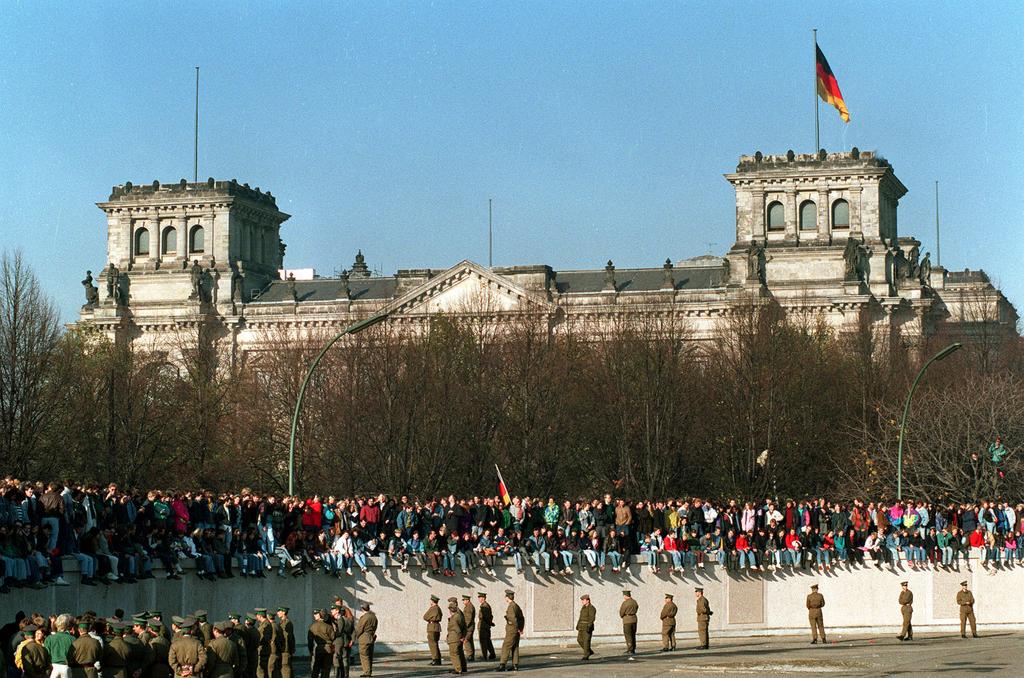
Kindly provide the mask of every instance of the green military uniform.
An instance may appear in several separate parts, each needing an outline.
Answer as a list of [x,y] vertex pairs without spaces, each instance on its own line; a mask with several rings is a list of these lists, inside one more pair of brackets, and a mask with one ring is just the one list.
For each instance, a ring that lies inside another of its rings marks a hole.
[[323,620],[327,613],[320,609],[317,613],[317,619],[310,625],[307,635],[307,641],[311,662],[310,678],[330,678],[329,674],[331,668],[334,651],[335,631],[334,626]]
[[186,633],[182,633],[175,636],[170,645],[168,656],[168,662],[176,678],[191,676],[198,677],[202,675],[207,663],[206,651],[200,640]]
[[334,620],[335,638],[333,660],[335,672],[334,678],[349,678],[351,655],[351,647],[354,635],[354,620],[350,614],[346,616],[344,608],[336,608],[338,613]]
[[35,627],[31,625],[24,630],[27,634],[27,640],[21,648],[21,666],[24,678],[49,678],[52,668],[51,657],[49,652],[44,646],[33,639]]
[[442,665],[441,656],[438,643],[439,641],[441,628],[440,624],[443,617],[442,611],[438,605],[439,597],[431,595],[431,604],[423,616],[423,620],[427,623],[426,628],[426,636],[429,649],[431,656],[431,665]]
[[459,610],[457,600],[452,598],[448,607],[449,615],[446,639],[448,646],[450,659],[454,673],[461,674],[466,670],[466,658],[463,645],[465,640],[467,627],[463,613]]
[[196,627],[200,634],[199,638],[205,647],[207,647],[213,638],[212,627],[207,620],[207,612],[204,610],[197,610],[193,615],[193,617],[196,621]]
[[901,607],[902,625],[900,633],[898,637],[900,640],[911,641],[913,638],[912,617],[913,611],[913,594],[908,587],[907,582],[901,582],[903,589],[899,595],[898,602]]
[[[207,674],[208,678],[234,678],[236,670],[239,664],[238,646],[225,635],[217,635],[210,642],[206,649],[208,669]],[[214,627],[221,634],[226,633],[226,628],[219,624]]]
[[281,669],[281,660],[285,645],[285,639],[284,634],[276,618],[270,618],[271,643],[270,647],[271,653],[268,660],[268,673],[271,678],[282,678]]
[[138,675],[145,676],[152,661],[152,651],[139,635],[146,634],[146,621],[141,618],[135,618],[131,632],[124,635],[123,639],[129,650],[127,672],[130,677]]
[[474,635],[476,627],[476,610],[471,601],[470,596],[462,595],[463,603],[462,613],[467,627],[464,648],[465,656],[468,661],[475,661],[475,654]]
[[962,588],[957,594],[956,602],[959,607],[961,637],[966,638],[966,625],[969,620],[971,629],[972,637],[978,638],[976,626],[976,620],[973,608],[975,603],[974,597],[972,593],[967,587],[967,580],[960,583]]
[[259,640],[259,635],[254,623],[255,619],[252,615],[247,613],[244,624],[236,627],[236,631],[243,644],[246,655],[246,665],[244,673],[245,678],[256,678],[258,662]]
[[360,676],[372,676],[374,652],[378,622],[376,615],[369,610],[369,605],[365,603],[362,607],[363,613],[355,623],[354,634],[359,646],[360,661],[363,672]]
[[290,608],[284,607],[279,607],[278,610],[284,614],[280,617],[279,628],[281,635],[281,648],[279,660],[281,678],[292,678],[292,658],[296,649],[296,645],[293,622],[287,615]]
[[667,594],[665,603],[660,613],[662,644],[662,651],[672,651],[676,649],[676,640],[675,636],[676,626],[676,617],[678,613],[678,609],[671,594]]
[[131,649],[118,633],[118,629],[115,625],[115,635],[104,644],[101,662],[103,669],[102,674],[104,678],[129,678],[127,669],[130,662]]
[[578,634],[577,641],[582,651],[582,660],[588,660],[594,653],[591,648],[591,642],[596,620],[596,607],[590,603],[590,599],[589,595],[585,594],[579,599],[588,603],[581,605],[578,621],[576,627]]
[[811,585],[812,592],[806,597],[806,606],[808,613],[812,636],[812,644],[818,643],[819,635],[822,643],[826,643],[822,609],[825,605],[825,601],[823,595],[818,592],[818,585]]
[[[87,634],[78,637],[73,643],[68,653],[68,664],[70,671],[70,678],[99,678],[99,672],[97,668],[102,656],[102,647],[99,641]],[[78,625],[84,631],[88,629],[88,625]]]
[[710,618],[713,613],[710,608],[707,598],[703,596],[703,588],[698,588],[694,591],[700,594],[696,599],[696,606],[697,626],[699,641],[699,645],[697,649],[708,649],[709,645],[709,635],[708,630]]
[[169,664],[169,656],[170,644],[162,633],[162,626],[158,621],[155,625],[151,624],[149,630],[150,636],[146,644],[151,653],[151,659],[145,674],[146,678],[171,678],[173,674]]
[[479,605],[477,627],[482,660],[495,660],[495,653],[491,637],[491,628],[495,625],[493,619],[493,612],[490,605],[486,600],[486,594],[482,593],[478,593]]
[[238,662],[235,669],[235,678],[245,678],[247,674],[248,665],[247,636],[243,626],[239,622],[239,616],[232,613],[229,617],[229,622],[226,626],[227,632],[226,636],[231,642],[235,644],[238,657]]
[[520,655],[519,650],[520,639],[525,625],[525,618],[521,609],[514,600],[514,592],[506,590],[506,596],[509,602],[505,615],[505,636],[502,646],[498,670],[504,670],[510,658],[514,669],[518,667]]
[[631,598],[631,592],[627,590],[622,593],[625,597],[620,606],[619,615],[622,620],[623,628],[623,632],[626,648],[626,653],[631,655],[635,654],[636,646],[636,632],[638,620],[637,615],[639,607],[637,602]]
[[[257,651],[256,678],[270,678],[271,674],[271,670],[270,664],[274,639],[273,626],[265,617],[256,625],[257,637]],[[257,617],[265,615],[266,609],[257,610]]]

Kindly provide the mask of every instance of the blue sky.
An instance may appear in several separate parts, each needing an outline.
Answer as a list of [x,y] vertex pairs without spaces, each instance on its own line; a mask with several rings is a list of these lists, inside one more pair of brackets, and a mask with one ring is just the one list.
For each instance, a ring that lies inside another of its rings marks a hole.
[[617,2],[423,3],[47,3],[0,0],[0,218],[5,248],[21,248],[68,321],[82,302],[81,277],[105,264],[105,221],[96,206],[116,183],[191,178],[194,65],[203,67],[200,177],[233,178],[272,191],[291,218],[283,229],[289,267],[313,266],[324,275],[350,265],[359,247],[372,267],[388,274],[400,267],[446,267],[465,257],[487,263],[487,199],[494,198],[495,265],[546,263],[558,268],[600,267],[610,257],[620,266],[645,266],[728,248],[735,235],[732,189],[721,175],[733,169],[740,154],[813,150],[813,26],[844,92],[853,121],[844,126],[831,108],[821,108],[821,142],[828,149],[877,149],[911,191],[900,203],[900,234],[918,236],[934,254],[934,183],[940,181],[944,266],[985,268],[1020,310],[1024,307],[1024,138],[1023,3],[625,3]]

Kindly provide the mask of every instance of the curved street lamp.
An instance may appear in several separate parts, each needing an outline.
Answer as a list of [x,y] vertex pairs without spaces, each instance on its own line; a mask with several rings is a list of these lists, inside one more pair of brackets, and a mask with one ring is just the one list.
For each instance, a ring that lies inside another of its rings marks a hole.
[[897,499],[899,502],[902,498],[902,457],[903,443],[906,424],[912,397],[917,387],[919,382],[927,369],[933,362],[939,361],[944,359],[962,347],[962,343],[956,342],[944,348],[924,363],[914,380],[907,397],[904,408],[899,432],[898,453],[897,486]]
[[389,316],[390,311],[383,311],[371,317],[351,325],[331,339],[322,349],[311,364],[303,380],[298,394],[291,425],[288,466],[288,495],[294,495],[294,478],[295,444],[298,421],[307,386],[313,373],[328,350],[340,339],[344,336],[357,333],[383,321]]

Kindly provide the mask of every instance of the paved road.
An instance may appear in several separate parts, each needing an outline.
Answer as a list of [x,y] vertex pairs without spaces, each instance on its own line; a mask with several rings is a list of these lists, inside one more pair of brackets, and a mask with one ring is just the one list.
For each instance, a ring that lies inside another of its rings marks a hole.
[[[598,654],[587,663],[579,662],[576,647],[525,648],[519,672],[538,677],[584,676],[591,678],[670,676],[680,678],[716,676],[737,676],[762,678],[780,676],[939,676],[950,678],[966,675],[1006,676],[1024,676],[1024,633],[992,632],[979,639],[963,640],[956,634],[918,635],[913,642],[903,643],[891,636],[849,636],[832,638],[827,646],[811,646],[805,637],[732,638],[713,641],[711,650],[699,652],[691,649],[692,641],[680,646],[686,648],[673,653],[659,653],[657,644],[644,644],[633,662],[621,655],[622,645],[606,643],[594,647]],[[379,658],[373,675],[417,678],[448,675],[447,653],[444,667],[430,667],[428,656],[415,654],[389,655]],[[469,675],[499,675],[494,671],[495,663],[470,663]],[[351,676],[359,676],[357,662]]]

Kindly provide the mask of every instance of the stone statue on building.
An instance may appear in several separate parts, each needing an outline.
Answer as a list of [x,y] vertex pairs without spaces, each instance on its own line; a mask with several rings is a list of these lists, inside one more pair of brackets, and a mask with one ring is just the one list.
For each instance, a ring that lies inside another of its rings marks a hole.
[[191,266],[190,271],[191,292],[189,300],[203,300],[202,293],[203,270],[196,258]]
[[604,284],[603,289],[606,291],[616,291],[615,267],[612,260],[609,259],[604,270]]
[[340,276],[340,289],[338,299],[350,299],[351,295],[349,281],[350,275],[347,270],[342,270]]
[[918,269],[919,279],[922,285],[930,286],[930,278],[932,267],[930,260],[930,252],[926,252],[925,256],[921,261]]
[[279,262],[278,267],[283,268],[284,266],[284,262],[285,254],[287,246],[283,241],[284,240],[279,239],[278,242],[279,258]]
[[365,261],[365,258],[360,249],[358,251],[351,269],[351,277],[370,277],[370,272],[368,266]]
[[111,262],[106,272],[106,280],[107,298],[116,301],[116,296],[119,279],[119,271],[113,262]]
[[86,300],[85,307],[93,307],[98,304],[99,300],[98,288],[93,285],[93,279],[91,270],[88,270],[85,278],[81,282],[84,288]]
[[244,275],[243,262],[239,259],[231,269],[231,300],[233,304],[242,303],[244,283]]
[[917,278],[919,274],[919,249],[917,245],[914,245],[911,249],[908,255],[907,269],[907,278]]
[[212,303],[216,306],[218,299],[218,293],[220,273],[215,266],[212,260],[208,270],[208,276],[210,279],[210,292],[209,296]]
[[673,265],[670,258],[667,258],[663,266],[663,279],[662,288],[668,290],[674,290],[676,285],[673,273]]
[[860,256],[859,249],[859,243],[852,237],[847,239],[845,248],[843,253],[844,265],[844,281],[853,281],[858,280],[857,269]]
[[297,302],[298,298],[296,286],[296,281],[293,273],[289,273],[287,280],[287,286],[288,298],[290,301]]
[[757,281],[761,286],[766,286],[766,269],[767,259],[765,247],[757,242],[757,239],[751,241],[750,245],[747,249],[747,281]]
[[729,284],[731,275],[731,262],[726,256],[722,261],[723,274],[722,281],[725,284]]
[[115,301],[118,306],[127,306],[129,302],[129,296],[130,277],[125,273],[119,273],[116,280],[115,295]]

